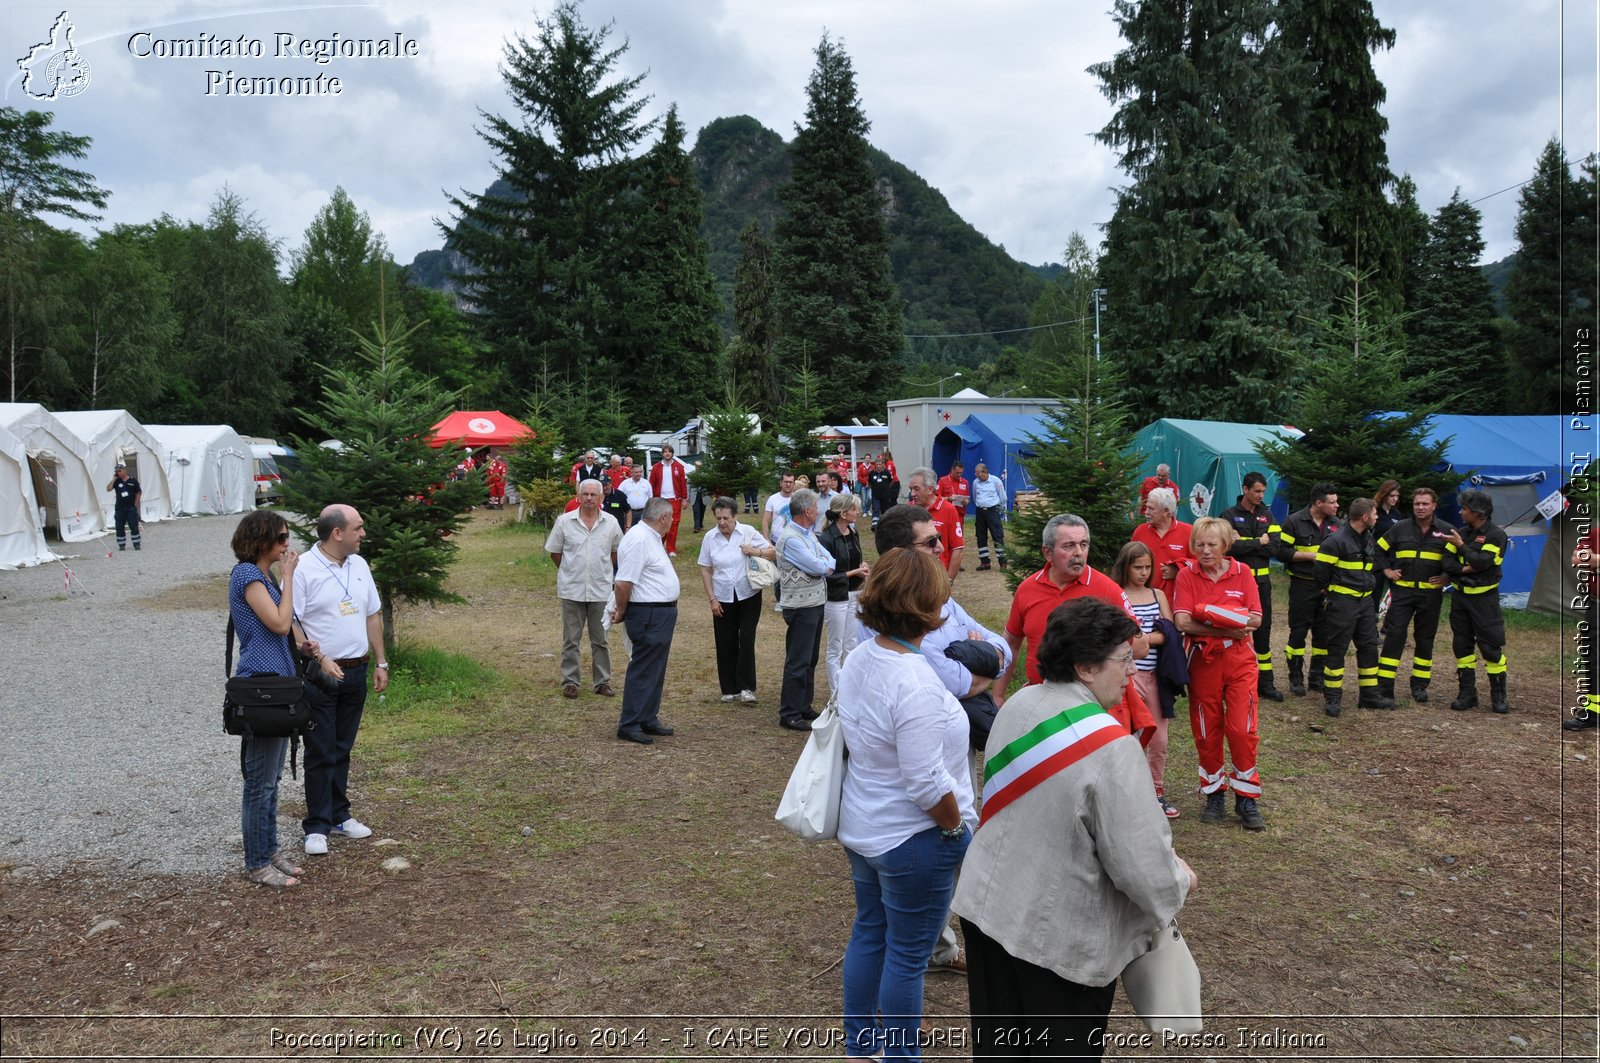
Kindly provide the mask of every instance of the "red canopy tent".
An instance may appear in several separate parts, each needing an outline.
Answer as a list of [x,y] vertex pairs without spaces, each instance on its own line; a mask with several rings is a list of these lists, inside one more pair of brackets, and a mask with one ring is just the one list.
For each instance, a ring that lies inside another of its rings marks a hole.
[[437,448],[450,444],[475,447],[510,445],[534,434],[532,430],[513,418],[499,411],[456,411],[434,426],[430,445]]

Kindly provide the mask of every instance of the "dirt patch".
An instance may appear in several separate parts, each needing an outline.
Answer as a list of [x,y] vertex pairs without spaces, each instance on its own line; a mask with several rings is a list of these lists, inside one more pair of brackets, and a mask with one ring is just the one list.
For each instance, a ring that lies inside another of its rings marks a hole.
[[184,611],[197,610],[216,611],[227,607],[228,582],[226,577],[202,577],[179,583],[154,594],[130,600],[129,606],[165,611]]
[[[847,862],[836,844],[803,845],[771,820],[801,738],[776,727],[783,624],[770,610],[761,620],[760,703],[733,707],[717,701],[709,614],[698,598],[697,537],[688,534],[678,562],[685,589],[663,713],[679,734],[647,749],[615,742],[617,699],[559,697],[559,625],[542,538],[497,529],[504,516],[486,513],[461,535],[463,558],[451,581],[464,604],[401,611],[403,636],[481,658],[504,678],[438,733],[417,735],[375,705],[356,751],[353,787],[362,816],[379,829],[372,842],[337,842],[296,893],[280,896],[231,877],[130,877],[103,867],[5,880],[3,1054],[289,1055],[293,1037],[367,1036],[342,1055],[584,1055],[838,1058],[839,961],[853,914]],[[1182,809],[1174,841],[1202,879],[1182,918],[1205,977],[1211,1043],[1143,1046],[1135,1019],[1113,1023],[1129,1057],[1593,1056],[1596,1001],[1596,749],[1593,732],[1563,735],[1561,672],[1522,670],[1519,662],[1559,660],[1560,632],[1516,631],[1509,645],[1514,714],[1452,713],[1443,703],[1326,718],[1311,698],[1264,706],[1261,722],[1266,833],[1198,823],[1193,744],[1181,719],[1173,728],[1167,785]],[[929,1012],[946,1023],[930,1055],[960,1057],[966,984],[959,976],[928,977]],[[966,572],[956,586],[963,606],[997,628],[1010,602],[1000,574]],[[396,874],[381,865],[397,854],[413,866]],[[459,1053],[433,1042],[460,1036]],[[626,658],[612,639],[620,679]]]

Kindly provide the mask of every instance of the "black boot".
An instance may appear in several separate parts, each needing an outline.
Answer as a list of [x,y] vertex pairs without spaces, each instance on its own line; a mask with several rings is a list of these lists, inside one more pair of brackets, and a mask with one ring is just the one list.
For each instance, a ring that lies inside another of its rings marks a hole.
[[1288,666],[1290,682],[1290,692],[1297,696],[1303,696],[1308,692],[1303,677],[1303,661],[1298,657],[1291,657],[1288,662]]
[[1384,694],[1382,690],[1382,680],[1377,687],[1363,688],[1359,697],[1358,706],[1362,708],[1375,709],[1394,709],[1396,704],[1393,698]]
[[1282,703],[1284,696],[1275,686],[1272,672],[1258,672],[1258,698]]
[[1591,710],[1584,710],[1563,721],[1562,728],[1569,731],[1575,731],[1600,727],[1600,715]]
[[1219,790],[1206,796],[1206,802],[1200,817],[1201,822],[1211,824],[1221,823],[1225,815],[1225,795],[1223,791]]
[[1410,693],[1412,701],[1419,704],[1426,704],[1429,700],[1428,688],[1429,680],[1412,677],[1410,684]]
[[1490,674],[1488,680],[1491,698],[1491,711],[1497,714],[1507,714],[1511,711],[1507,699],[1507,678],[1505,672]]
[[1313,662],[1308,670],[1307,681],[1307,688],[1313,692],[1325,689],[1325,676],[1320,657]]
[[1337,688],[1324,688],[1324,712],[1331,717],[1338,717],[1341,713],[1342,691]]
[[1380,677],[1377,682],[1376,687],[1377,696],[1393,700],[1395,680]]
[[1254,798],[1236,794],[1235,812],[1242,821],[1245,829],[1251,831],[1261,831],[1265,829],[1265,823]]
[[1451,701],[1449,707],[1454,710],[1462,711],[1478,707],[1478,700],[1475,687],[1475,669],[1458,669],[1458,679],[1459,689],[1457,698]]

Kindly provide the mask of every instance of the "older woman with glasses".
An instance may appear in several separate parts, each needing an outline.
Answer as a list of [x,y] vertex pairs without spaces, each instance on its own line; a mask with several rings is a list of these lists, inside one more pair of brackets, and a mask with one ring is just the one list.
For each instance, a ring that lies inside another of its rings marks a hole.
[[1100,1059],[1116,981],[1127,964],[1148,950],[1154,933],[1172,919],[1196,884],[1194,872],[1174,853],[1167,819],[1149,798],[1150,781],[1143,750],[1107,710],[1120,702],[1135,665],[1133,642],[1139,625],[1118,607],[1084,597],[1053,609],[1036,653],[1043,682],[1015,693],[995,720],[987,745],[982,820],[966,857],[952,906],[961,919],[967,949],[973,1058],[1022,1057]]

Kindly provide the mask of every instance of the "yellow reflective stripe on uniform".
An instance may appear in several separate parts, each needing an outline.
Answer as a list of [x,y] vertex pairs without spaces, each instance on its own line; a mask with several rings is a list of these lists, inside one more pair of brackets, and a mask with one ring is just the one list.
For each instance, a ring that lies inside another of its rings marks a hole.
[[1415,550],[1403,550],[1394,552],[1393,557],[1397,559],[1408,559],[1418,557],[1418,552]]
[[1282,542],[1289,545],[1293,545],[1296,541],[1293,535],[1285,532],[1280,529],[1280,537]]
[[1275,523],[1270,525],[1267,530],[1267,534],[1281,533],[1281,527]]
[[1317,562],[1327,563],[1331,564],[1335,563],[1335,559],[1333,555],[1329,554],[1324,554],[1319,552],[1313,560]]
[[1393,585],[1410,589],[1442,591],[1444,585],[1437,585],[1424,581],[1394,580]]
[[1360,598],[1369,597],[1371,593],[1370,591],[1361,591],[1335,584],[1331,584],[1328,589],[1333,592]]
[[1502,551],[1497,547],[1491,543],[1485,542],[1482,548],[1485,552],[1489,552],[1495,555],[1497,559],[1501,556]]
[[1252,574],[1257,577],[1265,577],[1270,575],[1270,566],[1266,566],[1258,569],[1252,569]]
[[1425,560],[1442,561],[1444,556],[1442,552],[1430,551],[1418,551],[1413,555],[1420,559]]
[[[1339,568],[1360,571],[1370,571],[1372,567],[1371,562],[1338,560],[1334,562]],[[1323,559],[1319,556],[1319,560]]]
[[1464,594],[1482,594],[1497,589],[1498,583],[1482,586],[1464,586],[1458,587]]
[[1502,654],[1498,660],[1493,662],[1486,661],[1485,666],[1486,674],[1493,675],[1501,674],[1505,673],[1507,665],[1506,657]]

